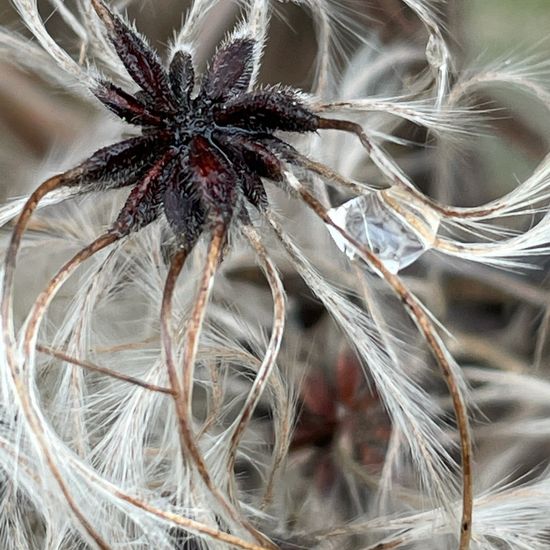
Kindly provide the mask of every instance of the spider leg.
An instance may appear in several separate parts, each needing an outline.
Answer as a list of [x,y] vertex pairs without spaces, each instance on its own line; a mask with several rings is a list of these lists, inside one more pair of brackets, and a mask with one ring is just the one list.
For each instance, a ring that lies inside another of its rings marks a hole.
[[256,43],[252,38],[239,38],[225,45],[216,52],[202,82],[201,92],[214,101],[224,101],[232,96],[247,90],[250,84],[253,72],[253,60]]
[[116,15],[112,13],[102,0],[92,0],[93,7],[107,29],[111,41],[119,57],[132,78],[159,108],[171,112],[175,109],[176,102],[171,90],[168,76],[157,54],[134,32]]

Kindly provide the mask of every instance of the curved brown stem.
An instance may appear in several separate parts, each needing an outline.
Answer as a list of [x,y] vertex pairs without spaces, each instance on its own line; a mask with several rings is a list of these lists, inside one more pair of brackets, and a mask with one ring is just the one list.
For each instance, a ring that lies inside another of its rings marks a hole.
[[122,236],[116,233],[109,232],[97,238],[97,239],[73,256],[58,272],[50,281],[47,286],[41,293],[36,300],[29,316],[25,330],[23,343],[25,357],[29,357],[34,351],[39,326],[49,304],[53,299],[55,295],[64,283],[77,268],[86,260],[98,252],[122,238]]
[[[282,282],[272,261],[269,257],[258,233],[253,227],[248,225],[242,227],[242,231],[254,250],[270,286],[272,294],[274,307],[273,314],[273,326],[270,340],[265,355],[259,368],[256,377],[242,410],[236,421],[236,425],[231,437],[229,453],[229,461],[228,470],[233,471],[238,446],[245,430],[264,390],[267,382],[274,368],[283,338],[286,312],[285,303],[285,294]],[[268,492],[270,489],[271,481],[268,485]]]
[[465,219],[482,219],[496,212],[505,205],[500,204],[490,204],[477,207],[454,207],[441,204],[433,200],[425,195],[413,186],[402,174],[399,167],[397,166],[385,156],[379,146],[370,140],[360,124],[351,121],[336,119],[329,119],[318,117],[318,129],[332,129],[347,132],[356,135],[376,166],[380,169],[380,171],[394,183],[419,200],[444,216],[448,218]]
[[10,312],[12,307],[12,296],[16,264],[17,256],[23,235],[28,224],[30,218],[36,209],[40,201],[49,193],[65,185],[67,181],[67,173],[54,176],[41,184],[28,198],[14,226],[4,261],[4,273],[2,289],[0,312],[4,324],[3,329],[7,346],[14,329],[12,325],[13,320]]
[[324,206],[303,186],[297,181],[290,182],[309,208],[326,224],[334,228],[357,252],[365,262],[381,276],[405,305],[411,318],[415,323],[427,342],[439,366],[451,397],[460,437],[462,476],[462,513],[460,533],[460,550],[468,550],[472,534],[473,494],[472,451],[472,442],[466,405],[458,381],[455,376],[443,345],[422,305],[403,283],[399,277],[390,272],[376,255],[333,221]]
[[347,189],[359,195],[365,194],[365,192],[388,189],[392,186],[388,184],[372,184],[360,183],[343,176],[326,165],[308,158],[307,156],[292,152],[290,159],[291,162],[303,168],[320,176],[325,180],[335,183],[340,187]]
[[201,280],[198,295],[194,304],[187,330],[183,362],[183,372],[182,383],[178,376],[174,353],[173,331],[171,326],[172,310],[172,298],[178,277],[188,256],[188,249],[180,249],[172,259],[166,279],[161,308],[161,336],[166,365],[178,421],[182,457],[190,457],[205,485],[231,518],[243,527],[262,545],[271,549],[277,548],[271,542],[240,516],[235,509],[226,499],[214,482],[195,440],[192,427],[192,388],[194,380],[194,366],[201,329],[216,270],[222,254],[227,230],[225,225],[218,225],[213,231]]
[[[29,373],[25,373],[19,365],[15,352],[15,343],[11,341],[13,328],[4,326],[4,338],[6,342],[6,353],[11,374],[26,420],[40,447],[50,471],[57,483],[69,507],[83,528],[99,548],[108,550],[110,547],[97,532],[81,511],[66,484],[48,443],[44,427],[39,415],[31,401],[28,386]],[[35,302],[25,334],[24,342],[26,357],[34,352],[34,344],[41,319],[48,304],[65,280],[80,263],[118,238],[109,234],[101,237],[73,257],[57,274]],[[11,291],[18,248],[27,222],[39,201],[45,194],[61,185],[61,176],[48,181],[32,194],[26,204],[13,232],[7,257],[2,300],[2,312],[5,322],[11,320]]]
[[216,271],[222,256],[227,230],[226,224],[219,224],[213,228],[210,242],[197,296],[191,314],[189,324],[187,328],[182,366],[183,379],[182,390],[182,396],[188,418],[192,418],[192,399],[195,363],[199,340],[207,305],[213,284]]
[[101,486],[103,490],[107,491],[112,494],[115,498],[124,501],[133,507],[141,510],[152,516],[156,517],[167,523],[180,527],[187,530],[226,544],[231,548],[239,548],[243,550],[273,550],[273,545],[259,545],[251,543],[231,534],[209,526],[196,520],[179,515],[169,511],[163,510],[144,500],[121,490],[120,488],[107,481],[95,473],[85,469],[80,462],[74,462],[74,467],[81,470],[84,475],[87,475],[91,482]]

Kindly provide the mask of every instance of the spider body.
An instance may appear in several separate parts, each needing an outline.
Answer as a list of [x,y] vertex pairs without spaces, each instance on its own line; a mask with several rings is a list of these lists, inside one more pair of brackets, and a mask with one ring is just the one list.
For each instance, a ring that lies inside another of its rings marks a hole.
[[207,225],[229,224],[237,214],[246,220],[245,202],[260,210],[267,208],[267,196],[261,178],[282,181],[283,162],[295,149],[272,135],[275,131],[312,132],[319,128],[319,118],[305,106],[298,92],[290,88],[278,87],[250,91],[256,42],[250,38],[235,38],[217,51],[195,94],[195,74],[191,56],[183,51],[177,51],[166,71],[157,55],[145,43],[99,0],[94,0],[93,5],[108,30],[109,37],[128,72],[141,90],[133,95],[109,82],[101,82],[92,93],[119,118],[142,128],[142,135],[101,149],[76,169],[79,183],[87,190],[133,186],[129,196],[112,228],[120,237],[140,229],[164,213],[181,246],[189,251]]

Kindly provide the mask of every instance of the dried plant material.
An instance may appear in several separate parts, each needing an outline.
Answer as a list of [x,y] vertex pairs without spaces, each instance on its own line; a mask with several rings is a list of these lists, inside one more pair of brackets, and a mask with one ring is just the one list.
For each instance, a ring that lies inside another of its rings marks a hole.
[[[11,62],[86,104],[99,109],[94,125],[107,127],[108,144],[98,142],[92,131],[77,154],[41,169],[46,175],[29,196],[0,206],[0,221],[7,237],[1,289],[0,536],[3,548],[194,548],[267,550],[281,548],[456,549],[546,548],[550,526],[544,500],[549,466],[544,447],[549,437],[545,350],[548,339],[548,305],[531,268],[544,266],[550,251],[548,155],[517,187],[477,206],[453,206],[442,200],[460,174],[452,171],[470,141],[491,134],[495,109],[471,99],[486,89],[519,90],[549,110],[546,65],[528,52],[525,59],[462,70],[449,45],[445,4],[428,0],[405,0],[377,6],[401,34],[396,39],[347,2],[295,0],[315,33],[312,83],[308,89],[262,84],[264,50],[270,46],[270,20],[285,13],[285,4],[274,0],[243,0],[227,8],[238,20],[202,71],[199,53],[212,20],[219,29],[218,1],[193,0],[163,58],[112,3],[101,0],[49,1],[75,41],[66,51],[33,1],[12,1],[35,43],[0,28],[0,50]],[[450,275],[482,281],[500,292],[462,292]],[[531,279],[503,293],[512,281],[492,269],[525,269]],[[471,176],[480,187],[492,173],[481,171]],[[541,319],[536,336],[527,336],[537,312]],[[463,265],[491,267],[471,274]]]

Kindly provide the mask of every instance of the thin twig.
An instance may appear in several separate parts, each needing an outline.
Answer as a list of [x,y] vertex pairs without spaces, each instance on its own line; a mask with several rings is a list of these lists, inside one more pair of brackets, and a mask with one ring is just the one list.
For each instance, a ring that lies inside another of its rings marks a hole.
[[363,550],[392,550],[407,543],[406,539],[401,538],[397,539],[394,539],[390,541],[377,543],[373,545],[364,548]]
[[66,182],[66,178],[64,174],[60,174],[49,179],[42,183],[28,198],[16,222],[12,232],[10,241],[4,261],[4,274],[2,290],[1,316],[3,320],[4,338],[7,344],[11,344],[12,340],[11,336],[13,332],[12,318],[10,314],[12,309],[13,295],[13,288],[17,256],[23,235],[28,224],[30,218],[36,209],[40,201],[49,193],[63,186]]
[[377,191],[391,188],[390,184],[384,183],[374,184],[357,182],[344,176],[322,163],[318,162],[296,152],[292,152],[289,156],[292,163],[302,167],[309,171],[321,176],[326,181],[335,184],[342,188],[347,189],[359,195],[367,194],[373,191]]
[[118,380],[139,386],[150,391],[163,393],[173,395],[173,389],[152,384],[137,378],[114,371],[105,367],[102,367],[93,363],[75,358],[60,350],[56,350],[45,345],[38,344],[36,347],[37,351],[51,356],[66,362],[79,366],[88,370],[100,373]]
[[117,241],[122,237],[118,234],[113,232],[108,232],[99,237],[72,257],[57,273],[50,281],[47,286],[37,298],[29,315],[26,327],[23,341],[25,358],[31,357],[35,347],[36,339],[40,324],[48,306],[60,288],[73,272],[86,260],[98,252]]
[[[236,421],[236,425],[231,437],[229,452],[229,468],[233,469],[237,449],[241,439],[275,366],[276,360],[281,346],[284,330],[286,312],[284,287],[275,267],[266,250],[257,231],[251,226],[247,225],[242,227],[242,231],[254,250],[271,289],[273,300],[273,324],[271,336],[264,357],[246,401],[240,414]],[[274,477],[274,472],[272,472],[265,494],[271,493],[271,487]]]
[[176,283],[188,255],[188,251],[184,249],[179,250],[172,259],[165,283],[161,309],[161,339],[179,427],[182,457],[190,457],[205,485],[231,518],[249,532],[259,542],[269,548],[277,548],[237,513],[234,507],[229,503],[214,482],[195,440],[192,428],[192,414],[191,403],[194,378],[194,364],[198,347],[198,342],[206,309],[216,270],[222,254],[227,228],[222,224],[213,230],[197,298],[191,313],[190,323],[187,329],[183,363],[183,385],[178,376],[174,353],[173,331],[171,326],[172,310],[172,299]]
[[[239,548],[245,550],[273,550],[274,547],[270,545],[266,546],[251,543],[230,534],[211,527],[198,521],[163,510],[136,497],[126,493],[93,472],[92,482],[100,485],[103,489],[108,491],[117,498],[162,520],[190,531],[198,533],[227,544],[231,547]],[[84,471],[82,472],[89,476],[90,472],[84,469],[79,462],[75,462],[74,466]]]
[[405,176],[402,171],[383,151],[377,144],[368,137],[360,124],[345,120],[319,118],[319,128],[339,130],[356,135],[373,162],[384,175],[394,184],[400,187],[404,192],[417,199],[446,218],[451,219],[483,219],[504,208],[505,204],[497,201],[476,207],[454,207],[438,203],[418,190]]
[[466,405],[457,380],[447,357],[447,353],[422,305],[415,296],[411,293],[398,276],[390,272],[379,258],[370,250],[359,242],[345,230],[333,222],[324,206],[303,186],[296,179],[288,179],[306,204],[324,223],[334,228],[352,246],[366,263],[385,280],[406,307],[411,317],[425,338],[440,368],[452,399],[454,411],[460,436],[462,476],[462,514],[460,532],[460,550],[468,550],[472,532],[473,494],[472,463],[472,442]]
[[17,256],[25,229],[32,214],[36,209],[41,199],[52,191],[66,184],[70,177],[71,172],[55,176],[41,184],[31,195],[24,206],[14,228],[4,262],[4,274],[0,312],[3,324],[2,328],[7,360],[14,386],[20,400],[21,406],[30,430],[34,434],[41,449],[50,472],[56,481],[70,509],[86,532],[99,548],[106,550],[110,548],[81,511],[66,484],[62,474],[57,465],[50,449],[44,429],[38,414],[31,401],[23,375],[15,350],[15,340],[12,311],[13,307],[13,287]]

